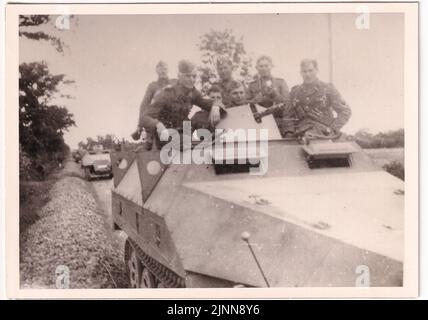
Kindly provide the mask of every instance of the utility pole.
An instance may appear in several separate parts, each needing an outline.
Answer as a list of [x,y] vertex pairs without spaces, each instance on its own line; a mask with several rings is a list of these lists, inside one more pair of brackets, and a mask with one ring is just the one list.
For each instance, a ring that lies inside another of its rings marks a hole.
[[333,81],[333,46],[332,27],[332,15],[331,13],[327,13],[328,29],[328,50],[329,70],[329,82],[332,83]]

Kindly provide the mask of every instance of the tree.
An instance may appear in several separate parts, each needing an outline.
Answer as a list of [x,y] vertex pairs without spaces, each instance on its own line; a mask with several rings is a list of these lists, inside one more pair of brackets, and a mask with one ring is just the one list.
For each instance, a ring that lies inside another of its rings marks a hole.
[[[58,37],[47,33],[41,30],[34,30],[34,28],[40,27],[49,23],[52,22],[53,17],[49,15],[19,15],[19,36],[24,37],[31,40],[39,40],[48,41],[58,52],[63,53],[65,48],[67,47],[65,43]],[[73,17],[74,21],[76,18],[70,15],[66,17],[70,21]]]
[[118,147],[119,143],[119,139],[113,134],[108,134],[104,135],[97,135],[97,136],[96,140],[90,137],[87,137],[86,142],[80,141],[78,144],[79,148],[85,149],[86,150],[90,150],[94,149],[95,146],[101,146],[105,150],[112,150]]
[[51,104],[53,96],[58,92],[58,86],[63,83],[68,83],[71,81],[66,80],[64,75],[51,75],[45,62],[33,62],[31,63],[24,63],[19,66],[19,128],[20,142],[23,150],[31,157],[36,158],[45,152],[48,157],[58,152],[66,149],[64,145],[63,134],[69,127],[75,125],[73,117],[65,107]]
[[116,141],[118,140],[114,134],[106,134],[105,136],[99,135],[97,136],[97,140],[100,145],[102,145],[105,150],[112,150],[114,149],[117,142]]
[[233,63],[235,78],[247,82],[251,80],[252,78],[251,72],[252,60],[247,54],[245,50],[242,36],[237,38],[229,28],[223,31],[213,30],[201,36],[198,46],[202,53],[201,59],[202,64],[198,69],[201,74],[201,83],[203,88],[207,84],[217,81],[216,64],[217,58],[226,56],[231,59]]
[[[51,75],[46,62],[20,63],[19,70],[19,127],[20,149],[20,169],[20,175],[23,179],[36,177],[31,173],[38,172],[38,178],[44,178],[47,172],[57,166],[57,161],[62,162],[69,151],[69,147],[64,142],[63,133],[71,126],[75,125],[72,114],[68,112],[67,108],[53,103],[55,97],[71,98],[70,95],[59,93],[60,85],[73,83],[73,81],[65,79],[65,75]],[[46,15],[20,15],[19,20],[19,37],[34,40],[42,40],[50,42],[58,52],[64,53],[65,44],[56,36],[44,32],[41,27],[51,22],[52,16]]]

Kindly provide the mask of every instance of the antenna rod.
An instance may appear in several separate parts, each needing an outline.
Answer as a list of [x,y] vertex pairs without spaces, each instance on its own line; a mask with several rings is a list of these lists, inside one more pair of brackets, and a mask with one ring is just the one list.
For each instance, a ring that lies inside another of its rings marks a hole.
[[250,235],[250,233],[248,232],[243,232],[241,235],[242,240],[244,240],[247,244],[254,259],[260,271],[267,286],[268,287],[270,287],[270,285],[267,279],[255,254],[249,241]]

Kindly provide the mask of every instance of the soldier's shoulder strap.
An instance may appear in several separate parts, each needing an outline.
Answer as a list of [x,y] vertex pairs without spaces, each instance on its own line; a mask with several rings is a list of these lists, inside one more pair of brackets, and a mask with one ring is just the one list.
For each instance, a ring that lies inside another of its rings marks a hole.
[[325,88],[327,89],[334,88],[333,84],[329,82],[326,82],[319,80],[317,82],[318,87],[321,88]]
[[148,92],[149,90],[156,91],[154,90],[158,89],[158,85],[157,81],[152,81],[154,82],[150,82],[147,87]]
[[333,83],[329,82],[321,82],[322,84],[322,89],[323,87],[325,91],[330,94],[335,94],[339,95],[339,93],[337,89],[336,88]]
[[246,87],[248,91],[249,89],[250,91],[254,90],[256,90],[254,89],[259,87],[259,83],[258,80],[253,80],[249,82],[248,83]]
[[162,88],[162,89],[159,95],[159,98],[164,99],[171,99],[175,94],[175,85],[170,84]]
[[300,91],[301,85],[295,85],[291,88],[291,92],[297,92],[299,89]]
[[174,84],[170,84],[166,85],[163,89],[163,91],[168,92],[174,92]]

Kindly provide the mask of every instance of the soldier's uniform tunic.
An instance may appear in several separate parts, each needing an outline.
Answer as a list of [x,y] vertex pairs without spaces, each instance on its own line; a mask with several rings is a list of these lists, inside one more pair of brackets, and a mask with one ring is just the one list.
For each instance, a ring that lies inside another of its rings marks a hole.
[[266,108],[270,107],[274,104],[286,102],[289,97],[289,90],[287,85],[284,79],[271,77],[266,79],[256,76],[254,81],[250,82],[248,86],[247,93],[247,99],[250,101],[255,99],[259,97],[258,104]]
[[[156,125],[158,121],[162,122],[166,128],[173,128],[180,132],[183,130],[183,121],[188,120],[189,113],[193,104],[208,112],[211,110],[213,100],[203,98],[200,92],[195,88],[189,89],[178,83],[163,89],[162,91],[150,105],[144,110],[141,123],[147,132],[154,133],[156,130]],[[206,125],[201,123],[196,124],[192,120],[192,127],[196,128]]]
[[161,78],[156,81],[150,83],[147,88],[143,99],[140,105],[139,120],[139,125],[142,126],[142,119],[144,112],[144,111],[154,100],[159,93],[166,87],[174,84],[178,81],[175,79]]
[[[284,79],[271,77],[269,78],[261,78],[258,74],[255,78],[255,80],[249,83],[247,91],[247,100],[256,102],[263,107],[268,108],[275,104],[282,103],[286,103],[289,99],[289,89]],[[274,116],[278,126],[281,132],[290,125],[286,122],[288,121],[283,121],[284,114],[282,110],[274,111]]]
[[[290,97],[293,110],[298,119],[296,126],[296,133],[303,133],[309,131],[319,134],[325,134],[328,128],[338,131],[347,123],[351,115],[351,110],[335,87],[331,84],[323,82],[318,79],[312,83],[305,83],[295,86],[291,90]],[[336,118],[334,114],[336,112]]]

